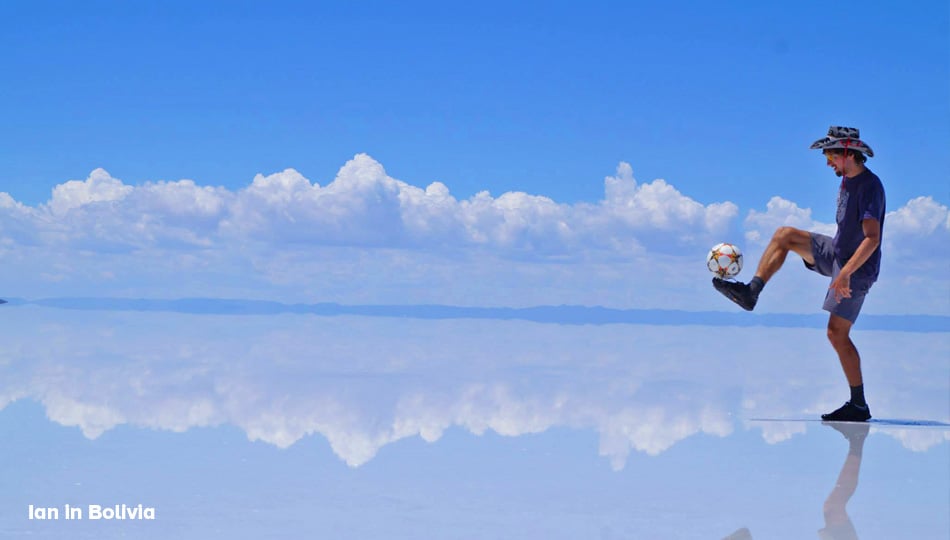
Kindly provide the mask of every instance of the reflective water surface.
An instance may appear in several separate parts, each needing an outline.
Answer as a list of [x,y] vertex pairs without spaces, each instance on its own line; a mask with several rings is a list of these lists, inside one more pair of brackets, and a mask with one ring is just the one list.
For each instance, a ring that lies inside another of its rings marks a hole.
[[[869,425],[825,424],[813,420],[847,399],[845,381],[821,328],[647,324],[556,324],[517,320],[278,313],[241,315],[61,309],[31,305],[4,305],[0,311],[0,536],[46,538],[303,538],[948,538],[950,530],[950,332],[856,330],[852,335],[863,356],[867,393],[876,422]],[[91,505],[115,510],[123,519],[90,519]],[[66,520],[66,505],[83,513]],[[133,519],[152,508],[155,519]]]

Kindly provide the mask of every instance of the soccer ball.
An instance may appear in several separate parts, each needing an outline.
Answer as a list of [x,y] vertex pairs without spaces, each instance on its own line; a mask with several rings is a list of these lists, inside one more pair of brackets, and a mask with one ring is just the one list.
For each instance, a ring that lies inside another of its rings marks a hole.
[[707,266],[709,270],[723,279],[732,278],[739,274],[742,268],[743,258],[741,251],[737,246],[727,243],[720,243],[713,247],[710,251],[707,257]]

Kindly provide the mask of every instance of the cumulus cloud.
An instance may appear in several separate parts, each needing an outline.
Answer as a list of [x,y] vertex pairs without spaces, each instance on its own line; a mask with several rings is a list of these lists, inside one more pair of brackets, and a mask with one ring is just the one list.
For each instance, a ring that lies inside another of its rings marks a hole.
[[631,166],[627,163],[621,163],[617,169],[617,176],[605,178],[605,191],[606,195],[603,205],[613,216],[637,230],[647,230],[676,231],[688,237],[697,229],[712,232],[722,230],[737,213],[738,208],[732,202],[716,203],[705,207],[701,204],[683,195],[663,179],[658,179],[648,184],[638,185],[634,178]]
[[79,208],[93,203],[120,201],[124,198],[134,189],[130,186],[125,185],[119,180],[111,177],[104,169],[99,168],[91,172],[86,181],[71,180],[54,188],[51,200],[46,204],[53,214],[61,215],[74,208]]
[[403,189],[417,189],[388,177],[379,163],[361,154],[349,162],[341,169],[334,181],[325,187],[312,183],[292,168],[269,176],[257,175],[251,185],[237,193],[235,203],[223,224],[223,229],[230,237],[307,243],[321,245],[393,246],[403,237],[400,216],[399,192]]
[[821,223],[813,219],[811,209],[801,208],[794,202],[775,196],[768,201],[765,212],[750,210],[745,220],[745,237],[748,242],[761,245],[767,243],[776,229],[783,226],[789,226],[804,230],[818,232],[822,234],[833,236],[837,225]]
[[889,213],[886,218],[889,227],[899,234],[911,234],[926,235],[933,234],[939,231],[943,232],[950,231],[950,212],[947,207],[938,203],[931,197],[918,197],[908,202],[905,206],[894,212]]
[[[239,190],[200,185],[191,180],[161,181],[130,185],[97,168],[84,180],[71,180],[55,187],[49,201],[34,208],[0,192],[0,282],[14,284],[19,296],[59,293],[183,296],[262,295],[285,301],[303,295],[309,300],[489,303],[524,305],[531,302],[698,309],[721,307],[709,294],[703,258],[709,247],[732,236],[740,208],[727,200],[703,205],[663,179],[639,183],[630,164],[623,162],[604,181],[603,199],[593,202],[563,203],[541,194],[511,192],[494,195],[484,191],[465,199],[454,197],[445,183],[433,182],[423,188],[389,176],[381,163],[362,153],[344,164],[328,184],[312,181],[294,169],[258,176]],[[947,207],[923,196],[888,214],[886,248],[905,254],[934,254],[927,247],[949,239]],[[777,226],[788,225],[832,234],[835,226],[813,220],[811,210],[775,196],[763,210],[751,209],[744,221],[748,265]],[[652,288],[630,288],[634,276],[651,278]],[[932,272],[921,269],[917,275],[923,288],[933,285]]]
[[888,213],[885,218],[885,248],[901,255],[909,255],[915,252],[926,253],[932,253],[935,246],[945,246],[950,244],[950,209],[927,196],[914,198],[904,206],[895,211]]
[[598,204],[563,204],[541,195],[513,191],[494,197],[486,191],[461,201],[452,196],[446,185],[437,181],[423,189],[388,176],[380,163],[362,153],[345,164],[331,183],[321,186],[292,169],[269,175],[257,175],[249,186],[236,191],[197,185],[192,181],[152,182],[139,186],[129,186],[98,168],[84,181],[72,180],[54,188],[51,200],[36,208],[24,207],[5,194],[0,203],[6,221],[28,220],[37,234],[51,244],[82,243],[83,249],[111,251],[117,244],[138,249],[173,242],[203,246],[247,241],[282,241],[314,245],[398,247],[480,246],[502,251],[516,250],[566,254],[590,246],[608,248],[643,241],[660,232],[682,242],[723,230],[737,214],[737,207],[729,202],[701,205],[662,180],[640,185],[633,177],[631,165],[621,162],[616,176],[605,178],[605,198]]
[[644,245],[654,252],[670,252],[707,244],[722,236],[738,213],[738,207],[732,202],[714,203],[706,206],[686,196],[661,178],[645,184],[639,184],[634,177],[632,167],[623,161],[617,168],[616,175],[605,179],[605,198],[597,205],[577,205],[576,210],[584,230],[593,232],[592,239],[610,237],[609,232],[619,233],[614,240],[607,240],[614,246],[623,248],[625,238],[635,239],[638,245]]
[[[686,247],[697,248],[722,237],[738,214],[738,206],[728,201],[702,205],[662,179],[639,184],[629,163],[619,163],[615,175],[604,178],[604,196],[601,202],[566,204],[538,194],[511,192],[495,196],[483,191],[465,200],[456,199],[445,184],[437,181],[423,188],[390,177],[380,163],[363,153],[346,163],[325,187],[292,169],[268,175],[258,174],[247,187],[233,191],[220,187],[200,186],[191,180],[148,182],[134,187],[97,168],[84,180],[71,180],[55,187],[48,203],[29,208],[0,192],[0,237],[8,244],[42,245],[61,248],[74,244],[91,251],[114,251],[118,245],[128,250],[187,246],[226,249],[248,242],[285,242],[302,245],[407,248],[483,247],[503,254],[518,251],[538,255],[574,255],[592,249],[619,251],[646,245],[652,253],[674,254]],[[943,238],[950,230],[949,210],[929,197],[920,197],[888,214],[888,233],[896,242],[911,238]],[[787,225],[833,235],[834,225],[814,221],[810,210],[780,197],[773,197],[762,211],[751,209],[744,221],[746,241],[757,245],[766,242],[776,227]]]

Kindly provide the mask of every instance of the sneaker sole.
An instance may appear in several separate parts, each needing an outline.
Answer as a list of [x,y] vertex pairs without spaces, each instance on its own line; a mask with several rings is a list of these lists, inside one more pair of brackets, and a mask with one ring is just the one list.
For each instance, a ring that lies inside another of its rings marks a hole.
[[[718,281],[713,277],[713,285],[715,289],[737,305],[743,309],[747,311],[752,311],[754,306],[748,307],[742,303],[741,299],[738,298],[733,291],[727,288],[721,288]],[[718,280],[724,283],[724,280]]]

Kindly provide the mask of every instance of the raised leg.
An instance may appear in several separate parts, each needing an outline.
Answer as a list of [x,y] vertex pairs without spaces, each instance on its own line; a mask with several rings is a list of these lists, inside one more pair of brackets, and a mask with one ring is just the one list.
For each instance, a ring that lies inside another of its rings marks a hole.
[[810,232],[790,227],[780,227],[775,231],[760,260],[755,276],[766,282],[781,268],[789,251],[793,251],[800,256],[809,264],[813,265],[815,261],[812,254],[811,237]]

